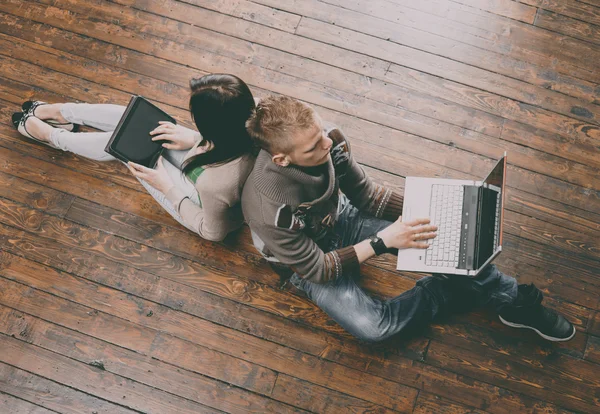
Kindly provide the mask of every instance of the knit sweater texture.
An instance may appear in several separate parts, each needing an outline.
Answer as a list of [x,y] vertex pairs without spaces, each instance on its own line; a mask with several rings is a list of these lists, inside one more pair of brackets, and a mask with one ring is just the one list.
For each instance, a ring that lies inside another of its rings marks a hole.
[[301,168],[293,166],[281,167],[273,162],[269,153],[263,150],[258,155],[254,168],[247,181],[242,194],[242,211],[251,229],[255,246],[267,260],[289,266],[300,276],[314,283],[326,283],[341,276],[345,272],[354,272],[360,268],[355,249],[350,246],[328,252],[327,242],[332,234],[337,218],[339,195],[341,190],[356,208],[370,215],[392,221],[401,215],[403,199],[400,194],[375,183],[369,178],[352,156],[349,142],[339,129],[334,128],[327,132],[333,143],[328,161],[321,174],[314,175]]
[[[172,187],[165,196],[172,204],[185,223],[191,227],[202,237],[208,240],[217,241],[223,240],[230,232],[242,226],[244,221],[240,204],[243,187],[254,165],[255,157],[251,154],[246,154],[227,163],[215,166],[205,166],[203,172],[199,176],[194,184],[200,200],[201,206],[191,201],[189,197],[177,186]],[[186,159],[193,155],[198,143],[188,153]]]

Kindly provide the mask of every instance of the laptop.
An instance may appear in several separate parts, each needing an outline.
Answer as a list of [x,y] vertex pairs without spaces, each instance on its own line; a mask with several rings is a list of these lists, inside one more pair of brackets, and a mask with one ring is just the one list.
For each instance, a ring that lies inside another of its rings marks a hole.
[[146,99],[141,96],[133,95],[126,109],[112,135],[104,151],[124,162],[131,161],[149,168],[154,168],[164,148],[162,147],[163,141],[152,141],[150,132],[159,126],[159,121],[168,121],[176,124],[176,120]]
[[403,212],[403,222],[418,218],[430,217],[432,224],[438,226],[437,237],[430,240],[428,249],[400,249],[398,255],[397,269],[405,271],[476,276],[502,252],[503,215],[507,162],[507,156],[505,152],[503,157],[498,161],[488,176],[482,181],[411,177],[406,178]]

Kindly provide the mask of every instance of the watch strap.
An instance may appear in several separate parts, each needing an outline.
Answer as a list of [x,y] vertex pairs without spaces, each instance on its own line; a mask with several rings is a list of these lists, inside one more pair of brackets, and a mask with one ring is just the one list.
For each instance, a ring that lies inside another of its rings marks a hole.
[[370,237],[370,243],[376,255],[378,256],[382,254],[387,253],[389,249],[388,248],[385,244],[381,238],[376,235],[374,235]]

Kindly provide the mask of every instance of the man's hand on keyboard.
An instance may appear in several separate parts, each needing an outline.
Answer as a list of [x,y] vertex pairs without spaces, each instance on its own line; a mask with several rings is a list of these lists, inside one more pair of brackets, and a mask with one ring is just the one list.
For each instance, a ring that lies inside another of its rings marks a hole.
[[400,249],[413,248],[418,248],[425,249],[429,247],[427,241],[436,237],[437,226],[430,225],[430,218],[425,218],[417,219],[407,222],[402,222],[400,217],[397,221],[378,233],[378,235],[384,242],[387,247]]

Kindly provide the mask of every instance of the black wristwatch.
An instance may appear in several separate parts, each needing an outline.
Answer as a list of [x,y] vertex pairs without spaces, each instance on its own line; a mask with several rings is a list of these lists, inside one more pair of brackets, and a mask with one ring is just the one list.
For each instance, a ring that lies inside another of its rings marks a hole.
[[377,256],[378,256],[389,251],[388,247],[387,247],[382,239],[376,235],[372,235],[370,238],[370,244],[374,251]]

